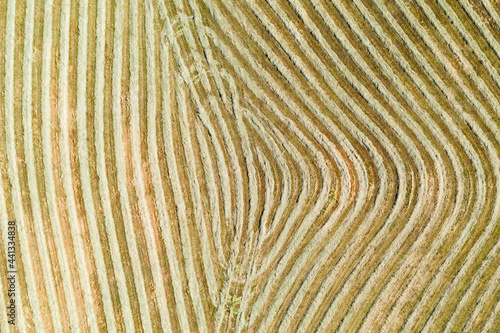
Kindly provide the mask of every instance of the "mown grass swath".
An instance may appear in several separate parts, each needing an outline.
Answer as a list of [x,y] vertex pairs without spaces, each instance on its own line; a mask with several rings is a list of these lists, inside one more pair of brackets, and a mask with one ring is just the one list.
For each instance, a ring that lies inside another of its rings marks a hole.
[[[22,331],[230,332],[475,331],[495,332],[499,329],[500,145],[500,7],[496,0],[303,1],[153,0],[51,0],[22,2],[10,0],[0,4],[1,83],[0,146],[0,219],[15,220],[18,226],[18,257],[17,330]],[[1,331],[10,329],[6,317],[1,316]],[[5,250],[9,234],[1,229]],[[0,289],[6,297],[6,284],[0,281]]]

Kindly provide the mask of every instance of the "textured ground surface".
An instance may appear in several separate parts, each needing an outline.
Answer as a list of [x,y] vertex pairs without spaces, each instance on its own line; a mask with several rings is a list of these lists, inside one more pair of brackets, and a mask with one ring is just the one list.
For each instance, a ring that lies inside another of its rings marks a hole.
[[[492,0],[55,0],[1,0],[0,5],[0,238],[0,265],[7,275],[9,234],[8,221],[15,221],[16,322],[10,326],[4,310],[0,311],[0,331],[41,332],[397,332],[500,332],[500,3]],[[3,272],[0,284],[3,305],[10,302],[8,282]]]

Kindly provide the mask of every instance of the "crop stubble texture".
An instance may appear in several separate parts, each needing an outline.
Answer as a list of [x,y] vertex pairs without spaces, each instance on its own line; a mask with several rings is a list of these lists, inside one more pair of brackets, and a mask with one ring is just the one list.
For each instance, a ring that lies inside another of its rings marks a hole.
[[[7,220],[17,221],[16,262],[18,269],[15,327],[7,323],[8,317],[0,314],[0,331],[55,332],[496,332],[500,331],[500,2],[492,0],[271,0],[7,0],[0,2],[0,215],[2,249],[8,249]],[[6,279],[0,279],[0,293],[8,303]],[[6,268],[6,251],[0,251],[0,264]]]

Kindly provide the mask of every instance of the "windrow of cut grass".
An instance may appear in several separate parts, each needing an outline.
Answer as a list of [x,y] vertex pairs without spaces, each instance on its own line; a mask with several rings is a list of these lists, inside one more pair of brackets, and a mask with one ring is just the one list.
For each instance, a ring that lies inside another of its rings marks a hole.
[[[9,1],[0,4],[0,105],[0,220],[16,220],[16,332],[353,332],[436,331],[496,332],[500,328],[499,249],[500,225],[500,6],[493,0],[417,0],[413,1],[241,0],[73,0]],[[8,265],[9,232],[2,228],[0,265]],[[6,303],[10,284],[0,278],[0,290]],[[10,331],[8,317],[0,316],[0,331]]]

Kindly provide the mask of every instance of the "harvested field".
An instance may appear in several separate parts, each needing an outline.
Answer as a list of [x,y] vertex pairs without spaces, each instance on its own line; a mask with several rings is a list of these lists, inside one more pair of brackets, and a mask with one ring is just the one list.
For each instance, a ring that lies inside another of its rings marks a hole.
[[0,316],[1,332],[500,332],[500,1],[489,0],[36,0],[0,0],[0,193],[1,293],[5,307]]

